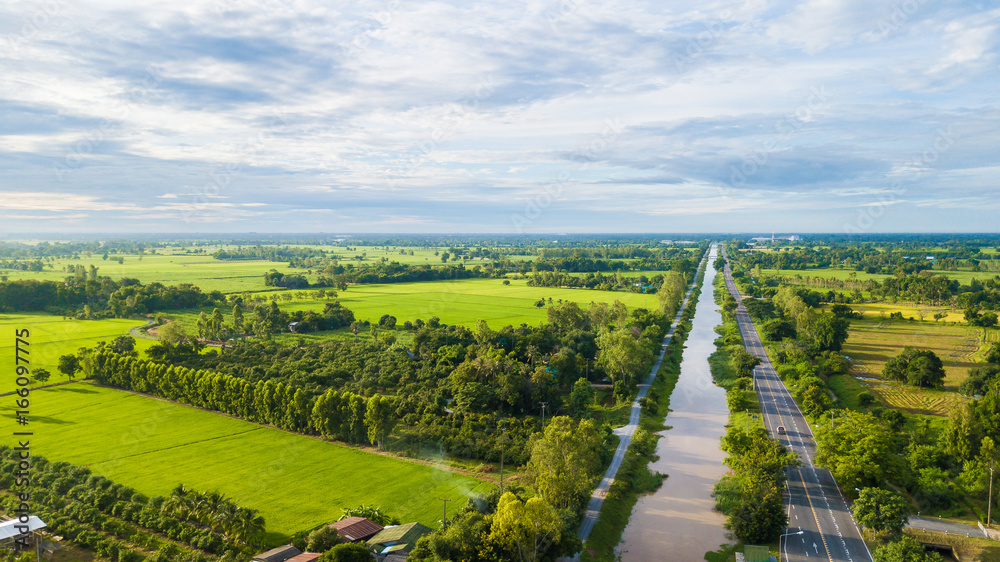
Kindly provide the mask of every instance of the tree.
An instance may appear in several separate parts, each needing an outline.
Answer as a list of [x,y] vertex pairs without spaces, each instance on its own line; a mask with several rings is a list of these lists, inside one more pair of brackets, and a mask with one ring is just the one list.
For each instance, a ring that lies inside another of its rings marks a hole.
[[746,390],[737,387],[733,387],[726,393],[727,405],[731,412],[741,412],[749,408],[751,402],[750,393]]
[[360,505],[355,508],[346,508],[342,509],[342,513],[341,520],[351,517],[363,517],[375,523],[385,526],[398,524],[398,520],[382,510],[381,506],[367,505]]
[[529,562],[539,560],[551,543],[558,541],[563,524],[556,510],[548,502],[536,496],[523,503],[514,493],[506,492],[500,498],[490,531],[490,539],[507,546],[519,554],[520,561]]
[[874,562],[943,562],[943,558],[939,554],[926,551],[921,543],[914,539],[904,535],[899,541],[891,542],[880,546],[874,551],[873,556]]
[[42,368],[32,370],[33,379],[39,383],[45,383],[51,377],[51,373],[46,369]]
[[742,349],[738,349],[732,354],[731,359],[732,364],[735,369],[737,374],[737,378],[749,378],[753,376],[753,369],[761,363],[760,359],[754,355]]
[[249,545],[264,535],[265,529],[265,520],[256,510],[245,508],[238,508],[235,512],[234,516],[232,520],[233,536],[242,543]]
[[58,363],[58,370],[69,379],[73,379],[81,367],[79,358],[75,355],[71,354],[60,356]]
[[583,420],[577,423],[567,416],[558,416],[551,419],[540,438],[534,437],[530,446],[531,456],[526,468],[526,473],[541,496],[558,509],[570,507],[575,508],[588,497],[600,469],[600,459],[598,454],[600,439],[592,420]]
[[208,319],[206,327],[206,334],[209,339],[217,341],[221,341],[226,338],[228,330],[224,320],[224,318],[219,308],[214,308],[212,314]]
[[384,440],[392,430],[397,420],[394,405],[391,399],[381,395],[376,395],[368,400],[364,421],[367,428],[367,434],[370,441],[376,444],[378,449],[382,450]]
[[185,343],[190,339],[179,322],[172,321],[164,325],[159,328],[159,335],[161,340],[166,343],[176,345],[176,344]]
[[307,551],[312,552],[324,553],[335,546],[344,542],[338,533],[336,529],[329,525],[325,525],[312,532],[308,535]]
[[581,415],[587,411],[587,409],[594,400],[595,393],[593,388],[587,379],[580,378],[574,384],[569,399],[569,407],[575,413]]
[[878,537],[898,538],[908,522],[909,504],[905,498],[893,492],[878,488],[869,487],[861,490],[858,498],[852,506],[852,512],[858,524],[871,530]]
[[922,350],[906,346],[900,354],[887,362],[882,373],[884,377],[892,380],[903,381],[916,386],[929,387],[940,386],[943,382],[945,375],[942,362],[932,350]]
[[903,460],[898,451],[899,444],[892,429],[883,421],[871,414],[842,410],[833,429],[822,424],[816,431],[817,451],[815,459],[817,463],[829,469],[844,490],[879,486],[886,481],[900,482],[904,471]]
[[607,331],[598,338],[599,355],[598,363],[603,366],[616,382],[620,381],[626,392],[630,391],[635,380],[644,366],[648,364],[652,356],[651,350],[640,342],[628,329],[621,328],[614,330]]
[[847,319],[838,317],[831,315],[819,315],[812,323],[808,331],[811,338],[811,346],[816,352],[829,351],[841,351],[844,342],[848,339],[848,328],[850,323]]
[[123,335],[115,338],[108,346],[109,349],[115,353],[126,356],[135,357],[139,356],[135,349],[135,339],[131,336]]
[[238,303],[234,304],[232,312],[232,319],[233,329],[236,333],[241,334],[244,332],[244,317],[243,310]]
[[815,416],[822,414],[832,407],[832,402],[825,388],[819,384],[814,384],[807,387],[801,394],[802,405],[803,409],[807,414]]
[[945,448],[948,453],[962,460],[972,460],[978,454],[984,431],[980,420],[976,413],[976,405],[972,402],[966,402],[954,407],[949,413],[949,423],[944,435]]
[[787,515],[783,506],[781,493],[779,488],[771,483],[763,483],[748,496],[744,498],[731,516],[730,524],[735,536],[746,543],[757,544],[762,544],[775,541],[788,524]]
[[347,543],[337,545],[324,553],[318,560],[318,562],[372,562],[373,558],[372,554],[364,544],[360,543]]

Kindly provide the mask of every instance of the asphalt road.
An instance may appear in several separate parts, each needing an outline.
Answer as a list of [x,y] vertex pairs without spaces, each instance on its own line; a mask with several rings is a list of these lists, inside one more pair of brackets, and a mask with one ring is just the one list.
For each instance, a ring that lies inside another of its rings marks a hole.
[[[691,293],[695,287],[693,283],[687,291],[683,303],[662,343],[660,354],[645,381],[640,384],[637,396],[631,406],[629,422],[625,426],[615,429],[614,433],[619,436],[620,440],[610,465],[588,502],[585,514],[577,535],[585,542],[597,521],[605,498],[623,461],[625,453],[638,426],[641,409],[638,401],[645,396],[649,389],[664,358],[665,352],[671,341],[675,330],[688,304]],[[578,554],[571,560],[580,560]],[[705,257],[699,266],[704,265]]]
[[[742,299],[732,279],[728,262],[724,270],[727,286],[739,304],[736,316],[747,351],[760,358],[762,364],[754,370],[755,383],[766,429],[801,458],[801,467],[788,469],[786,502],[788,506],[789,526],[781,541],[785,561],[872,562],[872,557],[850,512],[841,491],[829,471],[814,466],[815,444],[811,428],[773,367],[750,317],[742,303]],[[778,435],[777,426],[785,427],[786,435]]]

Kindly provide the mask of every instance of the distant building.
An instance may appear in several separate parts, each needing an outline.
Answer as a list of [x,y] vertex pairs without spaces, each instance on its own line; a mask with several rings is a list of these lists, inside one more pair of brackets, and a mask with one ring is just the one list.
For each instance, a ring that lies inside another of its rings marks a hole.
[[331,524],[330,527],[334,528],[340,537],[349,542],[355,542],[366,541],[384,529],[384,527],[365,518],[356,517],[349,517]]
[[257,555],[252,560],[252,562],[285,562],[298,555],[303,554],[297,548],[291,545],[287,545],[278,547]]
[[319,558],[323,553],[319,553],[305,552],[292,557],[285,562],[313,562]]
[[420,537],[433,532],[430,528],[419,523],[410,523],[403,525],[387,527],[367,541],[367,545],[380,555],[403,554],[411,551]]

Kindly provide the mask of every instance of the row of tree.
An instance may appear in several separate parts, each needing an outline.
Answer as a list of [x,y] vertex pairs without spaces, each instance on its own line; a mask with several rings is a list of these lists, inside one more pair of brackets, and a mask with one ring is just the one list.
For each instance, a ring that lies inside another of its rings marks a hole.
[[[363,443],[368,440],[380,444],[391,429],[396,413],[392,403],[381,398],[365,399],[357,395],[336,396],[328,394],[317,410],[318,399],[302,388],[280,382],[265,380],[254,383],[245,379],[220,373],[162,364],[118,354],[105,347],[99,347],[84,353],[85,372],[96,380],[114,387],[151,394],[186,404],[232,415],[249,421],[268,424],[284,429],[309,434],[341,435],[342,423],[336,420],[348,419],[348,442]],[[348,403],[348,408],[330,407],[330,401],[335,399],[338,404]]]

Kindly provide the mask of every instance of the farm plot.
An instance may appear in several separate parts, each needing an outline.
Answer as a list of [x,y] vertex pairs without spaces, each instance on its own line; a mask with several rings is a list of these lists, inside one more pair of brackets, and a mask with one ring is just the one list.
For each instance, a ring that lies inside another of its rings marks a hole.
[[[339,294],[338,299],[342,305],[353,311],[357,319],[376,323],[383,314],[396,316],[399,326],[405,321],[426,320],[436,315],[443,323],[473,327],[478,319],[484,319],[492,329],[499,329],[507,325],[533,324],[546,319],[549,301],[575,301],[584,309],[592,302],[612,303],[618,299],[631,309],[637,307],[656,308],[658,304],[655,295],[580,289],[567,289],[526,286],[526,280],[509,280],[509,286],[497,279],[467,279],[467,280],[365,285],[352,286]],[[310,310],[322,311],[324,305],[333,299],[306,298],[278,302],[280,308],[287,311]],[[165,312],[166,317],[179,321],[189,333],[193,331],[199,310]],[[535,306],[541,298],[545,300],[544,307]],[[225,310],[227,323],[231,311]]]
[[[343,508],[366,504],[380,505],[403,522],[418,521],[435,528],[441,513],[441,498],[452,500],[451,506],[460,507],[471,494],[488,491],[490,484],[443,470],[238,420],[233,418],[140,395],[81,382],[37,391],[31,395],[32,453],[89,467],[92,471],[132,487],[148,495],[167,494],[178,482],[202,491],[217,490],[242,504],[260,511],[267,521],[270,542],[280,541],[293,533],[337,520]],[[13,430],[13,403],[0,406],[6,431]]]
[[957,393],[944,391],[915,388],[898,383],[885,383],[874,385],[871,389],[881,400],[885,405],[894,408],[913,414],[945,416],[955,407],[964,403],[966,399]]
[[866,316],[865,320],[851,322],[848,339],[842,351],[852,358],[856,375],[879,378],[887,361],[896,356],[907,346],[932,350],[942,360],[946,372],[945,387],[949,390],[957,390],[958,385],[967,377],[969,371],[976,366],[976,359],[980,352],[980,330],[966,326],[937,323],[930,321],[883,321]]
[[[99,341],[109,341],[118,336],[128,334],[131,328],[145,324],[144,320],[126,319],[80,320],[72,319],[64,319],[58,316],[36,313],[20,313],[16,314],[0,314],[0,365],[14,366],[15,338],[15,330],[27,328],[30,335],[29,356],[31,369],[44,368],[50,371],[52,375],[49,383],[65,380],[57,370],[58,360],[61,355],[74,353],[81,347],[94,345]],[[15,381],[13,377],[5,377],[0,384],[0,392],[8,392],[15,389]],[[149,340],[137,340],[136,347],[140,352],[155,343]]]

